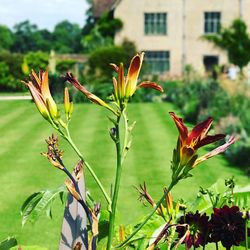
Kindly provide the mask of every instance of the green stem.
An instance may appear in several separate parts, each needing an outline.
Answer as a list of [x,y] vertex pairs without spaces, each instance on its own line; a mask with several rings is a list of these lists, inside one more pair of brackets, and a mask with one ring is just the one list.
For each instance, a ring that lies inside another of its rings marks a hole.
[[249,249],[248,246],[248,221],[246,218],[245,227],[245,249],[248,250]]
[[116,130],[116,142],[115,140],[116,148],[117,163],[116,170],[116,174],[114,190],[113,197],[112,196],[111,210],[109,220],[109,230],[108,237],[107,250],[109,250],[111,249],[114,232],[115,219],[117,202],[118,198],[120,184],[122,169],[122,155],[121,146],[119,126],[120,120],[121,117],[119,115],[117,118],[117,125],[115,126]]
[[148,216],[146,218],[137,228],[129,237],[127,237],[125,241],[124,241],[120,244],[116,246],[116,248],[120,248],[124,246],[138,233],[141,229],[149,220],[154,214],[156,211],[160,206],[160,205],[164,200],[167,195],[170,191],[176,184],[177,182],[172,181],[167,189],[167,190],[160,199],[157,203],[152,212],[148,214]]
[[66,136],[64,133],[63,136],[69,143],[73,149],[79,157],[83,162],[86,167],[92,176],[102,192],[108,204],[110,210],[111,203],[111,200],[109,196],[105,190],[99,179],[92,168],[87,161],[86,162],[83,156],[77,147],[74,143],[71,137],[69,132],[68,127],[65,128],[66,132]]
[[124,139],[123,148],[122,159],[122,163],[123,163],[125,156],[126,158],[126,153],[128,152],[125,152],[129,149],[127,149],[128,139],[128,133],[129,135],[128,128],[128,120],[126,112],[126,111],[125,109],[122,113],[122,114],[124,121],[124,133],[125,131]]
[[217,241],[215,244],[216,246],[216,250],[219,250]]

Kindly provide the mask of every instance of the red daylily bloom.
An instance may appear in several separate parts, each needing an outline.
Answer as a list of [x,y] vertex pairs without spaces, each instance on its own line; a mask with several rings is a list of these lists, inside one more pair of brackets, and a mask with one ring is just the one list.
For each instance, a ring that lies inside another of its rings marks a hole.
[[[179,143],[178,141],[179,146],[180,162],[184,165],[188,163],[196,154],[197,150],[201,147],[212,143],[225,138],[225,134],[218,134],[211,136],[207,134],[212,124],[212,118],[210,117],[205,120],[194,127],[189,134],[188,129],[184,124],[182,119],[176,116],[174,112],[169,112],[174,121],[179,132]],[[223,145],[197,159],[192,163],[192,167],[194,167],[203,161],[208,159],[216,155],[225,151],[230,145],[236,141],[236,138],[232,135],[229,140]]]

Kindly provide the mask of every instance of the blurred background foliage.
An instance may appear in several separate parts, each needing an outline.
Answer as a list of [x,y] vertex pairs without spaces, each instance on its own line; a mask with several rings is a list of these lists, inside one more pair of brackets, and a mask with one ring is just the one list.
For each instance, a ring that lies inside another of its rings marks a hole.
[[[31,69],[38,71],[49,66],[50,72],[50,82],[51,90],[57,102],[63,102],[63,89],[65,85],[61,76],[68,71],[72,72],[90,91],[106,100],[112,93],[112,77],[114,73],[108,63],[115,63],[119,65],[122,61],[127,69],[130,60],[137,51],[136,45],[131,41],[125,39],[120,46],[114,44],[114,34],[123,27],[122,21],[105,12],[100,18],[95,18],[90,4],[86,17],[86,21],[83,27],[65,20],[55,25],[53,31],[41,29],[36,25],[27,20],[16,24],[12,29],[0,24],[0,92],[15,92],[26,91],[24,85],[20,83],[20,79],[27,78]],[[165,91],[163,95],[150,90],[139,89],[133,98],[133,102],[169,102],[174,103],[187,122],[196,123],[211,115],[218,125],[214,129],[216,133],[226,132],[229,134],[234,133],[240,136],[241,140],[235,144],[227,151],[226,156],[231,163],[241,168],[250,176],[250,141],[249,137],[250,129],[250,94],[247,81],[244,77],[228,84],[223,70],[223,66],[219,66],[214,70],[213,75],[200,76],[191,65],[186,65],[184,75],[181,79],[168,77],[163,80],[157,75],[147,75],[147,65],[145,61],[142,70],[140,80],[150,79],[161,83]],[[237,30],[246,30],[245,24],[236,20],[229,29],[224,29],[215,37],[210,36],[203,38],[213,42],[217,41],[222,48],[226,48],[225,44],[219,43],[224,33],[229,34],[233,37],[237,36]],[[84,96],[69,86],[71,97],[75,103],[88,102]],[[237,29],[238,26],[245,29]],[[248,41],[249,37],[244,38]],[[246,32],[242,32],[244,36]]]

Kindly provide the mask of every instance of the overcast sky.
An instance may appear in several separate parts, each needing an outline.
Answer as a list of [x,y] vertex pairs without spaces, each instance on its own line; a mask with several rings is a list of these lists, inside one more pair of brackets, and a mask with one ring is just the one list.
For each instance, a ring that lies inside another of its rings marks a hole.
[[28,19],[32,23],[37,24],[39,28],[46,28],[52,30],[55,25],[59,22],[66,19],[73,23],[77,23],[81,26],[83,26],[85,18],[85,13],[88,7],[88,6],[85,0],[0,0],[0,24],[4,24],[11,28],[17,23]]

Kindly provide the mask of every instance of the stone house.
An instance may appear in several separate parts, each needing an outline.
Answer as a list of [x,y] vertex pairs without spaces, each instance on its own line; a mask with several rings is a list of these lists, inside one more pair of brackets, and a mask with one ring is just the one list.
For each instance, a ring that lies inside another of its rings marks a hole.
[[211,44],[201,39],[201,35],[217,32],[220,26],[228,26],[235,18],[243,18],[250,28],[250,0],[115,0],[94,0],[94,12],[97,16],[104,12],[109,11],[115,17],[120,18],[123,22],[123,29],[115,35],[115,44],[120,44],[126,38],[136,43],[138,51],[145,51],[145,56],[151,71],[154,74],[159,74],[181,75],[186,64],[190,64],[196,69],[202,72],[209,70],[216,64],[227,64],[227,57],[225,53],[217,49]]

